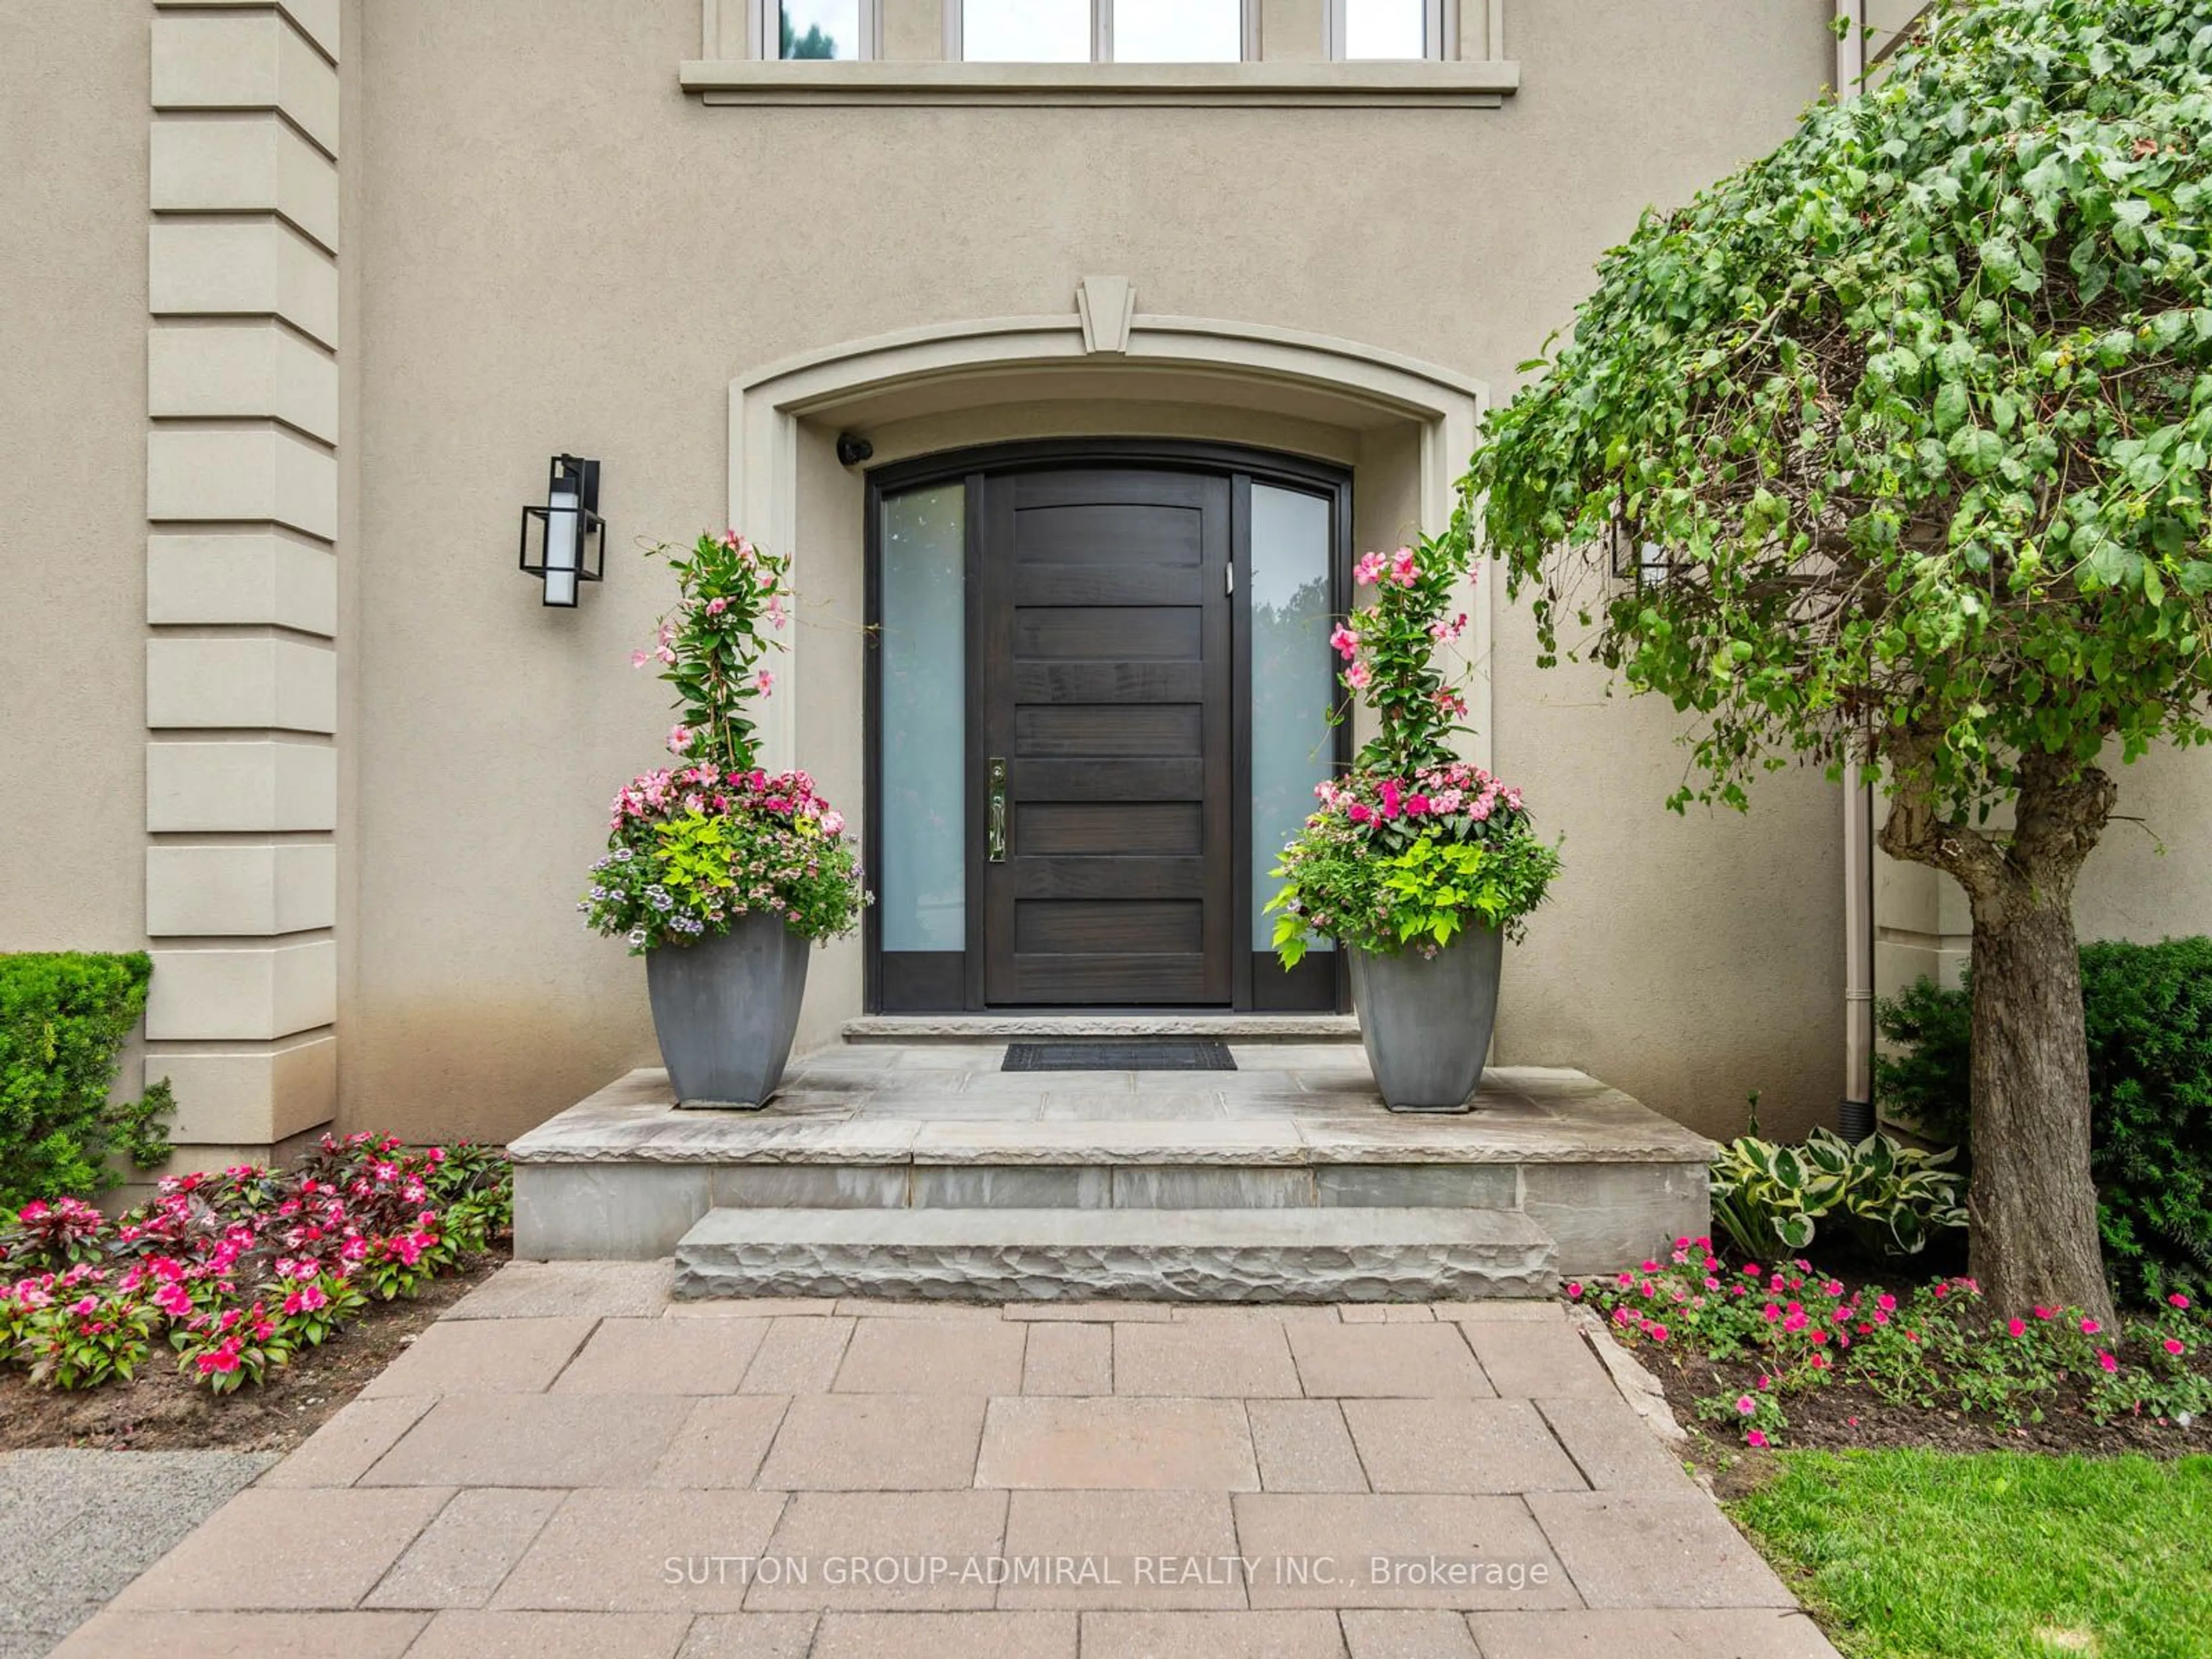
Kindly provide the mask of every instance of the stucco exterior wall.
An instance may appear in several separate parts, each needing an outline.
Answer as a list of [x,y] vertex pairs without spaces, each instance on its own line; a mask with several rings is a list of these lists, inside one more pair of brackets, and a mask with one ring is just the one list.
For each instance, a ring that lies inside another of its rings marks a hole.
[[[343,1117],[409,1130],[512,1133],[653,1051],[639,966],[577,927],[572,902],[614,785],[653,757],[667,723],[660,686],[624,665],[669,594],[635,544],[724,521],[727,382],[766,363],[835,343],[961,319],[1063,313],[1086,272],[1128,275],[1143,312],[1228,318],[1349,337],[1510,386],[1513,365],[1568,316],[1593,259],[1650,201],[1674,198],[1780,138],[1832,70],[1818,0],[1510,6],[1506,27],[1525,86],[1498,110],[705,107],[678,91],[676,62],[697,52],[698,0],[609,7],[594,0],[387,0],[362,17],[363,145],[373,161],[359,248],[362,299],[358,985],[349,1006]],[[1574,1060],[1694,1122],[1725,1127],[1747,1087],[1809,1118],[1833,1091],[1839,925],[1832,791],[1814,779],[1781,780],[1746,823],[1675,823],[1658,809],[1677,766],[1663,710],[1592,709],[1587,685],[1529,668],[1524,623],[1500,611],[1495,757],[1568,839],[1573,873],[1517,962],[1499,1039],[1504,1058]],[[543,611],[511,565],[515,517],[560,448],[603,459],[611,579],[572,614]],[[852,550],[808,587],[809,605],[857,605],[859,491],[823,443],[807,446],[799,479],[802,544],[830,527]],[[799,757],[850,798],[859,787],[858,708],[803,702]],[[1066,422],[1048,413],[979,423],[986,435],[1033,435]],[[817,960],[817,981],[858,981],[845,946]],[[818,988],[808,1036],[831,1031],[836,1002]],[[1382,527],[1363,491],[1360,530],[1395,538],[1407,511]],[[1387,434],[1369,459],[1377,489],[1394,465]]]
[[0,356],[9,385],[0,408],[0,538],[4,538],[5,595],[0,598],[0,672],[6,686],[0,719],[0,950],[143,948],[145,478],[149,13],[137,6],[47,4],[9,0],[0,5],[11,88],[0,105],[0,152],[9,162],[0,185]]
[[[341,1121],[425,1135],[511,1136],[653,1053],[640,964],[580,927],[573,906],[616,784],[658,757],[670,717],[659,683],[627,665],[672,592],[640,545],[723,524],[729,511],[731,383],[793,356],[904,329],[1069,313],[1086,275],[1127,276],[1140,311],[1337,337],[1512,392],[1516,365],[1570,317],[1595,258],[1649,204],[1673,201],[1782,137],[1834,70],[1826,0],[1507,0],[1504,40],[1522,84],[1498,107],[720,107],[684,94],[677,65],[701,52],[702,0],[343,0],[337,342],[337,1016]],[[0,617],[11,703],[0,726],[0,948],[144,944],[148,4],[52,7],[1,3],[27,75],[0,115],[13,234],[0,245],[1,327],[18,394],[0,408],[11,462],[0,481],[18,575]],[[1663,811],[1685,763],[1671,710],[1612,698],[1590,670],[1537,671],[1527,612],[1492,593],[1492,756],[1566,842],[1569,873],[1512,962],[1498,1038],[1502,1061],[1581,1065],[1702,1129],[1734,1131],[1753,1088],[1771,1127],[1797,1128],[1832,1113],[1842,1070],[1840,793],[1812,773],[1766,781],[1747,816]],[[1425,500],[1419,432],[1253,380],[1225,398],[1161,377],[1107,386],[1081,366],[954,406],[895,394],[859,410],[879,460],[1008,438],[1086,434],[1214,437],[1327,457],[1352,466],[1362,544],[1410,535]],[[793,486],[801,581],[796,754],[859,819],[862,477],[835,462],[830,420],[802,422]],[[2212,929],[2212,762],[2166,754],[2122,774],[2123,805],[2164,841],[2118,824],[2083,880],[2083,936]],[[513,566],[518,515],[562,449],[603,460],[610,575],[574,611],[546,611]],[[803,1042],[830,1041],[860,994],[856,943],[817,957]],[[1310,58],[1316,0],[1267,0],[1269,58]],[[934,4],[884,0],[894,54],[927,59],[942,32]]]

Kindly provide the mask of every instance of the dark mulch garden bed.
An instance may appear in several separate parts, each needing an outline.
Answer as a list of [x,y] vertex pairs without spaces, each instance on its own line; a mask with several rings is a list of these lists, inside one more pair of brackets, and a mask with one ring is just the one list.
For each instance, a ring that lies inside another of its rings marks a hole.
[[[1689,1453],[1726,1499],[1763,1486],[1778,1469],[1773,1450],[1922,1449],[1950,1453],[2008,1451],[2107,1456],[2136,1454],[2162,1459],[2212,1455],[2212,1418],[2199,1417],[2189,1426],[2143,1416],[2124,1416],[2100,1425],[2087,1411],[2087,1390],[2069,1381],[2042,1403],[2040,1419],[2015,1422],[1949,1407],[1890,1403],[1862,1382],[1834,1381],[1781,1396],[1790,1423],[1772,1450],[1742,1445],[1734,1420],[1717,1423],[1700,1417],[1698,1401],[1753,1392],[1765,1366],[1754,1360],[1716,1361],[1682,1344],[1659,1345],[1617,1331],[1613,1333],[1661,1384],[1677,1421],[1692,1434]],[[1850,1251],[1835,1250],[1812,1263],[1816,1275],[1840,1281],[1853,1297],[1869,1297],[1883,1287],[1901,1294],[1914,1280],[1964,1270],[1964,1252],[1934,1248],[1911,1269],[1869,1262]],[[2212,1376],[2212,1349],[2194,1353],[2189,1364],[2198,1373]]]
[[135,1379],[74,1392],[33,1386],[21,1370],[0,1370],[0,1451],[40,1448],[143,1450],[198,1449],[289,1451],[360,1392],[417,1334],[509,1258],[505,1244],[472,1257],[462,1271],[431,1280],[414,1298],[374,1303],[320,1346],[306,1350],[269,1375],[265,1382],[218,1397],[179,1373],[167,1346],[157,1346]]
[[[1860,1384],[1832,1383],[1787,1396],[1790,1425],[1782,1443],[1785,1449],[1917,1449],[1951,1452],[1999,1450],[2108,1455],[2138,1453],[2159,1458],[2212,1455],[2212,1424],[2200,1419],[2189,1428],[2130,1417],[2100,1425],[2081,1409],[2078,1390],[2063,1389],[2039,1421],[2013,1425],[1959,1412],[1889,1404]],[[1661,1383],[1678,1422],[1710,1442],[1731,1462],[1759,1463],[1764,1455],[1735,1443],[1727,1426],[1700,1420],[1696,1401],[1720,1394],[1738,1395],[1756,1386],[1758,1365],[1717,1363],[1689,1352],[1661,1352],[1641,1342],[1633,1346],[1634,1355]]]

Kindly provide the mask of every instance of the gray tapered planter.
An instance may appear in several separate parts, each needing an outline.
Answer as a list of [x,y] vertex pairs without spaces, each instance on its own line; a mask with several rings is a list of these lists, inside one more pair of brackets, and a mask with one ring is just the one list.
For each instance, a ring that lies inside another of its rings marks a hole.
[[1379,1091],[1391,1110],[1412,1112],[1463,1112],[1479,1084],[1494,1024],[1504,938],[1498,930],[1468,928],[1430,958],[1410,948],[1389,955],[1350,949],[1348,959],[1354,1002],[1365,1050]]
[[809,963],[810,940],[791,931],[777,915],[759,915],[740,918],[726,935],[706,937],[690,945],[655,947],[646,957],[650,1000],[659,1042],[679,1107],[755,1109],[765,1104],[781,1084],[794,1038]]

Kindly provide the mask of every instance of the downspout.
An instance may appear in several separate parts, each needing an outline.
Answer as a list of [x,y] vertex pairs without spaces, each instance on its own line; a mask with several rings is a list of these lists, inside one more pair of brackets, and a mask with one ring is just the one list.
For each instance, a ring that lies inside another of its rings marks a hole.
[[[1845,762],[1843,782],[1845,953],[1844,1023],[1844,1090],[1838,1113],[1838,1130],[1844,1139],[1856,1144],[1875,1132],[1876,1121],[1873,1082],[1875,942],[1874,789],[1857,757]],[[1856,96],[1866,71],[1866,0],[1839,0],[1838,10],[1846,23],[1837,42],[1835,84],[1839,101]]]
[[1838,1133],[1855,1144],[1873,1133],[1876,1127],[1872,1073],[1875,1036],[1875,791],[1857,759],[1846,762],[1844,780],[1844,869],[1845,896],[1845,1088],[1838,1115]]

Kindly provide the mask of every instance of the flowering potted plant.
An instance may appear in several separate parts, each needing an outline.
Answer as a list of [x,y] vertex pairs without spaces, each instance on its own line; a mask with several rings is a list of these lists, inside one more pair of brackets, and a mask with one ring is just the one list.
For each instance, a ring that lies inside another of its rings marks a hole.
[[1452,753],[1468,706],[1437,659],[1465,633],[1467,617],[1449,614],[1455,585],[1468,573],[1470,543],[1462,526],[1446,537],[1360,559],[1356,579],[1374,598],[1335,629],[1331,642],[1346,663],[1343,681],[1376,713],[1378,733],[1360,750],[1348,775],[1318,786],[1319,808],[1286,848],[1274,873],[1286,884],[1268,908],[1278,912],[1273,943],[1285,966],[1296,965],[1314,935],[1331,938],[1346,950],[1364,1042],[1382,1097],[1393,1110],[1465,1110],[1479,1079],[1493,1026],[1504,941],[1517,936],[1560,866],[1557,848],[1534,836],[1519,793]]
[[745,713],[751,700],[772,691],[775,676],[759,663],[775,642],[763,630],[786,626],[787,563],[732,532],[702,536],[688,553],[657,547],[678,577],[680,601],[661,623],[654,647],[634,655],[634,665],[658,663],[683,714],[667,740],[675,763],[637,777],[615,797],[607,854],[592,866],[592,884],[580,907],[597,932],[626,939],[633,954],[643,954],[656,1033],[679,1105],[758,1108],[779,1087],[796,1031],[811,942],[852,932],[868,898],[853,840],[803,770],[770,775],[758,765],[757,726]]

